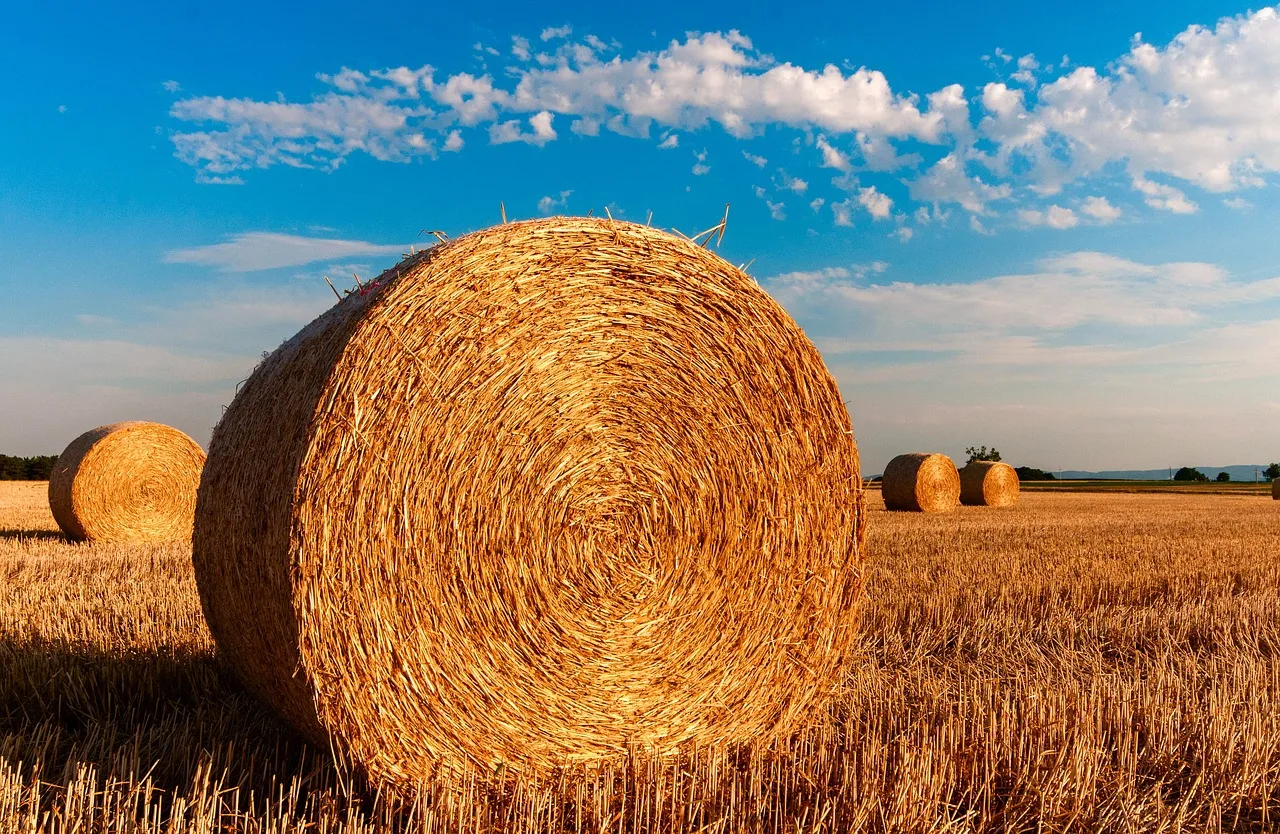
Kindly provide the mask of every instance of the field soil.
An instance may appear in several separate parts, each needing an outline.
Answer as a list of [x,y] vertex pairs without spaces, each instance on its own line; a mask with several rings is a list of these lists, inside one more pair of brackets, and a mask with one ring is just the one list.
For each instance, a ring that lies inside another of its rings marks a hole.
[[963,507],[940,516],[886,512],[873,490],[860,654],[848,679],[832,683],[837,697],[828,722],[780,747],[692,751],[679,760],[657,760],[639,751],[622,767],[573,770],[545,783],[510,781],[495,789],[479,776],[426,786],[413,804],[373,794],[326,749],[311,748],[252,700],[220,669],[201,614],[187,545],[88,545],[64,541],[49,514],[44,483],[0,482],[0,832],[587,831],[1276,831],[1280,821],[1280,503],[1256,494],[1025,493],[1011,510]]

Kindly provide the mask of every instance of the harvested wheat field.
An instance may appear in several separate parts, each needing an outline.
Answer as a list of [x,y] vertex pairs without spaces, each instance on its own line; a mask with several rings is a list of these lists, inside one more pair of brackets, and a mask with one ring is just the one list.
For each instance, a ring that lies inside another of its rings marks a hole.
[[857,647],[862,656],[827,723],[775,748],[701,749],[677,761],[636,758],[608,770],[575,769],[538,783],[514,779],[493,790],[477,774],[426,785],[416,806],[373,795],[323,750],[301,741],[218,668],[201,612],[188,549],[180,545],[71,544],[57,534],[41,484],[0,484],[0,830],[30,832],[383,831],[994,831],[1271,831],[1280,827],[1280,568],[1280,516],[1269,496],[1151,495],[1029,493],[1002,513],[965,506],[943,516],[884,512],[878,494],[870,493],[866,596]]

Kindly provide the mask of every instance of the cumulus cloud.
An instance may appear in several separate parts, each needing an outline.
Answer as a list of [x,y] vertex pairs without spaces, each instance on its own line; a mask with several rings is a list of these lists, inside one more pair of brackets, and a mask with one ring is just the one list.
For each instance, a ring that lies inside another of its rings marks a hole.
[[822,167],[835,169],[844,172],[850,171],[852,166],[848,156],[844,153],[829,143],[825,136],[819,135],[816,140],[816,144],[822,156]]
[[780,189],[789,191],[799,194],[804,194],[808,187],[807,181],[790,175],[783,169],[778,169],[778,177],[775,181],[775,185]]
[[1074,227],[1079,224],[1079,217],[1072,209],[1057,205],[1051,205],[1046,210],[1030,209],[1019,210],[1016,215],[1022,223],[1028,226],[1045,226],[1055,229],[1066,229]]
[[1144,202],[1149,206],[1179,214],[1187,214],[1194,213],[1198,210],[1198,206],[1187,198],[1183,191],[1175,187],[1151,181],[1140,175],[1135,175],[1132,180],[1134,188],[1145,196]]
[[1118,219],[1122,214],[1121,210],[1110,203],[1105,197],[1091,196],[1082,201],[1080,212],[1091,217],[1100,224],[1108,224]]
[[1223,192],[1263,184],[1265,175],[1280,172],[1280,97],[1275,96],[1275,79],[1280,77],[1280,13],[1273,7],[1222,20],[1214,27],[1190,26],[1162,48],[1139,40],[1106,72],[1082,66],[1040,88],[1033,104],[1028,106],[1022,92],[1000,84],[989,84],[983,93],[983,132],[999,145],[996,167],[1004,169],[1011,158],[1020,158],[1028,167],[1031,180],[1052,189],[1065,181],[1096,173],[1110,163],[1123,163],[1133,178],[1135,187],[1153,199],[1157,208],[1188,212],[1192,203],[1176,195],[1143,191],[1146,175],[1160,173],[1211,191]]
[[[175,101],[169,114],[177,120],[204,127],[172,134],[178,158],[214,176],[274,165],[333,168],[352,153],[362,152],[390,162],[437,153],[436,138],[454,125],[487,125],[497,141],[548,141],[555,136],[549,129],[518,132],[519,121],[502,114],[532,114],[548,126],[553,114],[575,117],[574,125],[605,125],[619,134],[643,135],[651,124],[693,130],[715,123],[734,136],[748,136],[766,126],[777,125],[864,134],[873,141],[887,136],[937,142],[944,128],[942,115],[920,108],[915,97],[894,93],[883,73],[864,68],[848,73],[833,65],[811,70],[759,54],[745,35],[732,31],[690,35],[661,49],[601,60],[601,53],[611,48],[597,37],[559,46],[553,54],[537,56],[536,66],[509,67],[512,84],[498,85],[492,76],[459,73],[438,78],[434,67],[400,67],[369,71],[346,68],[317,78],[330,89],[307,102],[198,96]],[[543,41],[566,39],[572,31],[566,27],[543,30]],[[530,51],[526,38],[512,40],[513,57],[520,59]]]
[[527,131],[523,130],[520,121],[513,120],[496,123],[489,128],[490,143],[496,145],[517,142],[540,146],[557,138],[557,134],[552,125],[553,117],[549,111],[540,111],[527,119],[531,130]]
[[[997,50],[989,65],[1002,76],[971,94],[955,83],[922,95],[894,88],[885,74],[869,67],[805,66],[764,54],[739,30],[687,34],[658,48],[628,52],[591,34],[574,39],[570,26],[545,28],[537,53],[526,36],[513,35],[508,65],[491,75],[402,66],[373,70],[346,68],[316,76],[323,88],[308,101],[262,100],[214,95],[188,96],[173,102],[169,114],[182,126],[170,135],[178,158],[195,168],[202,183],[239,183],[246,171],[278,165],[333,170],[356,152],[395,163],[462,148],[461,128],[485,129],[492,143],[546,144],[558,138],[553,121],[563,115],[575,135],[594,136],[606,131],[637,138],[659,134],[658,148],[678,147],[677,133],[714,127],[738,139],[790,128],[798,150],[817,149],[811,163],[849,176],[900,171],[914,201],[963,208],[975,229],[985,229],[990,204],[1017,194],[1020,202],[1051,198],[1082,179],[1115,184],[1117,171],[1150,209],[1188,214],[1198,209],[1194,190],[1224,194],[1268,184],[1280,170],[1280,10],[1268,7],[1205,26],[1190,26],[1164,45],[1135,38],[1127,53],[1100,67],[1078,66]],[[1040,226],[1070,223],[1068,212],[1097,224],[1115,221],[1118,210],[1101,196],[1041,218]],[[744,158],[763,168],[765,157],[744,151]],[[836,186],[852,193],[858,181],[845,178]]]
[[927,171],[925,175],[909,184],[911,196],[917,200],[936,203],[956,203],[966,210],[976,215],[984,214],[988,202],[1008,198],[1012,193],[1012,188],[1006,184],[995,185],[985,182],[980,177],[966,173],[964,161],[956,154],[952,153],[942,158]]
[[539,212],[545,215],[550,214],[566,205],[567,199],[574,192],[571,190],[561,190],[557,197],[549,196],[545,196],[540,199],[537,206]]
[[707,153],[705,149],[700,152],[694,152],[695,163],[691,171],[693,175],[700,176],[708,174],[711,169],[706,163],[707,157]]
[[889,218],[893,203],[892,199],[881,193],[873,186],[860,189],[858,196],[858,201],[871,215],[876,220],[883,220]]

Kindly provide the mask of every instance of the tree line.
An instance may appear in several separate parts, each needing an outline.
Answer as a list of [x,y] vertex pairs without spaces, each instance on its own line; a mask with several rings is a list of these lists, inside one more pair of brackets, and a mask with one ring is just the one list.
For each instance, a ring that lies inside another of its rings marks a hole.
[[4,455],[0,454],[0,480],[48,480],[53,467],[57,460],[57,456],[39,456],[21,457]]

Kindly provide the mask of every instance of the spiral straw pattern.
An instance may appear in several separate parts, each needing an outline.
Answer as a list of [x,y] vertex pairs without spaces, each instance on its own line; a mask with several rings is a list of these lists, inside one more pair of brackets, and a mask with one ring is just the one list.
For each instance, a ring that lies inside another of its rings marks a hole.
[[922,512],[944,512],[952,510],[958,505],[960,494],[960,477],[953,461],[945,455],[936,453],[908,453],[893,458],[884,470],[882,482],[882,495],[887,509]]
[[1020,482],[1017,472],[1009,465],[1001,462],[985,461],[975,461],[968,464],[960,470],[961,491],[960,499],[963,504],[971,506],[1008,507],[1017,503],[1020,493]]
[[777,737],[820,718],[851,660],[861,588],[862,489],[848,412],[816,349],[783,310],[744,273],[689,241],[645,226],[585,217],[500,224],[404,261],[334,307],[267,358],[241,390],[215,431],[197,508],[193,553],[202,602],[221,657],[255,693],[310,737],[337,746],[380,785],[404,788],[453,771],[537,774],[572,763]]
[[197,443],[181,431],[158,423],[135,421],[102,426],[86,432],[72,441],[58,458],[49,480],[49,501],[54,518],[70,539],[113,542],[185,540],[191,536],[197,488],[206,455]]

